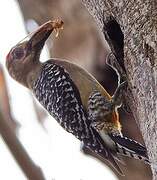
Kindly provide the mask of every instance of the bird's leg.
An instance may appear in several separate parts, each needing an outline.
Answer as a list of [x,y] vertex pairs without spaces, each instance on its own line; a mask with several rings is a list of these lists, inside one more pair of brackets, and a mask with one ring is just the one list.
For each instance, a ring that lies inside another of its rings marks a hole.
[[125,81],[121,83],[117,88],[114,94],[113,94],[111,102],[113,103],[115,107],[120,107],[122,105],[124,92],[126,91],[127,85],[127,81]]
[[128,108],[128,106],[124,101],[123,104],[122,103],[123,99],[123,95],[124,93],[127,89],[127,76],[124,70],[120,65],[117,59],[111,51],[108,56],[106,60],[107,65],[108,65],[113,69],[116,71],[118,78],[118,86],[113,96],[112,95],[112,99],[113,103],[117,106],[120,106],[122,104],[122,108],[128,113],[132,112],[131,111],[129,106]]

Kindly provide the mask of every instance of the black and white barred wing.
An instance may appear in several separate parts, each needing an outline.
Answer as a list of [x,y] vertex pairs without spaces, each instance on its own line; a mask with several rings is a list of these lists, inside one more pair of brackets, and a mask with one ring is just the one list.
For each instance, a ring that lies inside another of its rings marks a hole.
[[48,62],[44,64],[40,77],[35,83],[34,87],[34,91],[35,95],[39,101],[46,109],[59,123],[65,130],[74,134],[77,138],[82,139],[81,136],[87,136],[88,134],[88,129],[87,127],[85,114],[81,101],[80,97],[79,92],[72,81],[65,69],[58,65]]

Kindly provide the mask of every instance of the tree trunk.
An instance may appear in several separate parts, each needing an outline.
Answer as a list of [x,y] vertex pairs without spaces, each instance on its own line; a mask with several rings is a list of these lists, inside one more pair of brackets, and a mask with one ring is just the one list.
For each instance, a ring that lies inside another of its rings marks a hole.
[[[139,126],[147,148],[150,159],[154,164],[157,160],[155,145],[156,134],[155,129],[155,117],[157,116],[156,109],[156,102],[155,85],[156,87],[155,74],[156,67],[155,56],[156,52],[155,49],[156,45],[155,41],[156,33],[155,14],[157,11],[155,7],[155,0],[147,3],[143,0],[126,1],[116,0],[82,0],[82,1],[96,21],[100,30],[104,33],[106,39],[112,51],[122,66],[126,71],[129,84],[130,90],[126,99],[130,106],[137,123]],[[26,23],[29,19],[33,19],[41,24],[50,19],[53,19],[59,17],[63,19],[65,23],[65,28],[59,39],[53,41],[53,45],[52,47],[51,39],[48,44],[51,56],[55,56],[72,60],[81,65],[89,71],[112,93],[115,88],[116,84],[113,85],[113,75],[108,67],[104,66],[105,57],[108,51],[106,44],[104,48],[104,40],[94,23],[93,19],[88,15],[85,9],[78,0],[69,1],[65,0],[40,0],[36,1],[30,0],[18,0],[20,6]],[[132,159],[125,159],[127,166],[124,170],[125,177],[118,177],[122,180],[150,180],[150,170],[144,164]],[[129,135],[139,141],[141,135],[134,121],[130,116],[125,114],[121,120],[125,119],[123,127],[125,134]],[[152,167],[154,178],[157,179],[155,171]]]
[[[153,179],[156,180],[157,178],[157,170],[155,170],[155,164],[157,164],[157,149],[156,145],[157,139],[157,95],[157,51],[157,4],[156,0],[136,0],[132,1],[108,0],[82,0],[84,4],[95,18],[97,23],[99,24],[100,29],[104,31],[105,36],[110,46],[112,51],[118,59],[122,62],[123,58],[123,49],[124,51],[124,62],[129,84],[130,90],[129,94],[127,99],[129,103],[134,116],[137,122],[142,133],[143,138],[148,151],[149,158],[152,163],[152,167]],[[115,31],[111,28],[119,26],[121,31]],[[124,48],[122,42],[124,39]],[[123,37],[119,34],[123,33]],[[122,51],[121,53],[117,53],[118,51]]]

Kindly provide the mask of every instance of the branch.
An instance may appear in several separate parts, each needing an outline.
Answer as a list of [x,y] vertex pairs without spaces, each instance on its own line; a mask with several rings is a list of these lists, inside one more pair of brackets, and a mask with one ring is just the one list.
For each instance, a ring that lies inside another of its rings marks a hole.
[[0,65],[0,102],[1,102],[0,104],[2,105],[1,108],[2,112],[5,114],[6,118],[8,121],[8,122],[13,130],[15,131],[13,132],[17,132],[20,125],[19,124],[13,117],[11,113],[10,107],[9,100],[8,92],[6,83],[3,71],[1,64]]
[[[7,113],[6,115],[6,111],[3,111],[5,102],[4,101],[0,101],[0,133],[5,142],[15,159],[26,176],[29,180],[45,180],[44,176],[40,168],[34,164],[32,160],[30,158],[25,150],[16,136],[14,129],[11,123],[9,122],[11,121],[8,115]],[[6,87],[3,74],[2,69],[0,69],[0,98],[1,100],[5,98],[2,97],[4,94],[8,96],[7,94],[2,91],[6,88],[3,87]],[[10,107],[9,108],[10,110]]]

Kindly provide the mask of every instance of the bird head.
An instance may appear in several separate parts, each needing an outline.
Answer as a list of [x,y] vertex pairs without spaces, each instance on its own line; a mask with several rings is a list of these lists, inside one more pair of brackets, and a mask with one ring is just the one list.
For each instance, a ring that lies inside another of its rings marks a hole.
[[38,68],[39,64],[40,64],[39,59],[41,52],[42,49],[46,41],[54,29],[55,30],[56,30],[58,36],[58,30],[62,28],[63,24],[63,21],[59,20],[54,20],[56,21],[49,21],[44,24],[41,26],[34,32],[27,36],[30,39],[26,40],[24,38],[24,41],[20,42],[13,47],[8,54],[6,58],[6,66],[9,72],[9,73],[12,77],[13,78],[21,83],[26,86],[27,86],[27,79],[30,73],[33,71],[35,72],[36,68]]

